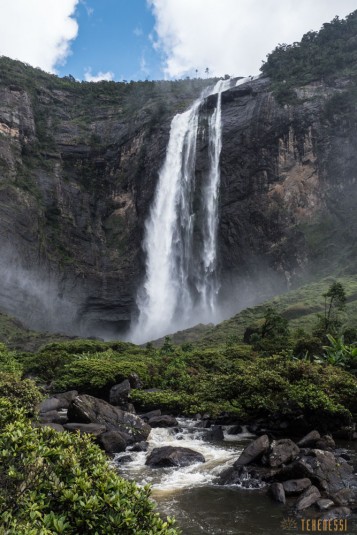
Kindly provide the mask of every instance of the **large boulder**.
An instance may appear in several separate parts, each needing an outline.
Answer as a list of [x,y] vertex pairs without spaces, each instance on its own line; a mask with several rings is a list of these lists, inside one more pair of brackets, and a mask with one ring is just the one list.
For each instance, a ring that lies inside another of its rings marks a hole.
[[290,439],[281,439],[273,442],[271,446],[271,450],[268,459],[269,465],[272,467],[278,467],[295,459],[300,451],[299,447]]
[[78,391],[74,390],[70,390],[72,391],[67,391],[62,393],[58,393],[53,396],[55,398],[59,400],[60,404],[60,408],[64,409],[68,409],[69,406],[73,399],[78,396]]
[[127,442],[126,436],[123,436],[123,434],[117,431],[109,431],[103,433],[98,436],[97,441],[100,446],[108,453],[112,454],[121,452],[125,451]]
[[309,447],[313,447],[315,444],[321,437],[319,432],[315,430],[313,430],[302,438],[297,444],[299,447],[304,448]]
[[273,499],[279,503],[285,504],[286,502],[286,498],[284,488],[282,484],[278,482],[276,482],[271,485],[270,490],[271,496],[272,494]]
[[60,400],[54,397],[49,398],[45,399],[39,404],[39,412],[42,414],[49,412],[56,411],[61,408],[61,404]]
[[311,486],[311,480],[307,478],[300,478],[302,479],[288,480],[283,482],[283,486],[284,490],[287,495],[292,495],[299,494],[303,492],[308,488]]
[[109,400],[110,404],[114,405],[119,406],[127,402],[128,398],[131,388],[129,380],[126,379],[120,383],[113,386],[110,390],[109,396]]
[[295,507],[297,511],[301,511],[309,507],[313,504],[317,502],[321,497],[321,495],[318,489],[314,486],[310,486],[307,490],[305,490],[303,494],[300,496],[295,505]]
[[79,395],[71,403],[68,410],[68,418],[69,422],[90,423],[100,424],[104,425],[107,431],[118,431],[129,437],[127,443],[139,442],[147,438],[151,429],[149,425],[136,415],[124,411],[117,407],[115,407],[103,400],[87,395]]
[[188,448],[178,447],[167,446],[159,448],[155,448],[147,458],[146,465],[156,468],[163,467],[178,467],[187,466],[196,463],[201,463],[205,462],[204,456],[198,452],[195,451]]
[[151,417],[148,421],[148,424],[153,428],[160,428],[173,427],[178,426],[178,422],[175,417],[168,415],[163,415],[159,416],[155,416]]
[[249,444],[243,451],[238,459],[234,464],[234,467],[244,466],[253,462],[257,460],[262,457],[262,455],[268,451],[270,443],[269,442],[269,438],[267,435],[263,435],[258,438]]
[[331,451],[335,449],[336,445],[334,439],[329,435],[325,435],[320,438],[320,439],[316,441],[315,448],[316,449]]
[[330,494],[337,492],[342,489],[348,488],[353,478],[353,468],[348,464],[346,460],[340,457],[336,457],[332,452],[312,449],[303,454],[290,465],[285,468],[278,477],[286,476],[301,478],[307,477],[321,490],[328,492]]

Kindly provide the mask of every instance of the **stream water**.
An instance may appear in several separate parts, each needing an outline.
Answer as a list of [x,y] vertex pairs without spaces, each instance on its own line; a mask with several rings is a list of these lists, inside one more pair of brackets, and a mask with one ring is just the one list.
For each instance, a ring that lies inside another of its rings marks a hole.
[[[148,452],[130,453],[131,460],[125,460],[129,452],[116,455],[116,460],[120,472],[124,477],[135,480],[141,485],[150,484],[152,488],[152,498],[157,502],[158,510],[165,516],[175,516],[178,525],[184,535],[275,535],[287,533],[297,533],[296,528],[289,530],[282,528],[282,522],[288,518],[288,510],[271,500],[264,489],[249,488],[249,481],[245,481],[242,486],[221,486],[216,484],[217,476],[227,468],[232,465],[246,445],[255,437],[246,431],[236,435],[230,435],[225,431],[223,441],[215,442],[209,439],[208,431],[199,427],[199,422],[188,419],[179,419],[179,427],[175,429],[152,429],[149,439],[149,452],[154,448],[170,445],[190,448],[202,454],[207,462],[180,468],[152,468],[145,465]],[[356,444],[346,442],[343,446],[356,456]]]

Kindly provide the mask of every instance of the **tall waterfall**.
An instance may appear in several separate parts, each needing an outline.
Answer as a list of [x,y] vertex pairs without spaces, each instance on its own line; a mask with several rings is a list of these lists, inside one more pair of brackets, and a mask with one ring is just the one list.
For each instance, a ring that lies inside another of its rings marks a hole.
[[[219,163],[222,144],[221,133],[221,93],[231,86],[231,80],[220,80],[214,87],[204,92],[200,99],[196,100],[188,110],[175,116],[172,121],[165,160],[160,172],[154,200],[146,223],[143,247],[146,254],[146,275],[144,283],[138,293],[137,301],[139,316],[131,337],[138,344],[190,326],[203,321],[214,321],[217,307],[217,295],[219,288],[216,269],[217,263],[218,200],[220,181],[220,168]],[[194,196],[196,188],[195,171],[199,111],[204,98],[212,94],[217,94],[217,103],[209,121],[208,135],[209,169],[199,200],[199,206],[194,206]],[[194,239],[194,234],[200,237],[200,243]]]

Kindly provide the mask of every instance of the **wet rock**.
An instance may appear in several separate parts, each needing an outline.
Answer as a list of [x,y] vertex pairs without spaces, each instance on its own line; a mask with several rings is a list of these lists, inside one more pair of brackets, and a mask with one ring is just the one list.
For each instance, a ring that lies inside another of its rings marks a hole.
[[124,464],[132,461],[133,460],[132,456],[128,454],[120,457],[116,459],[116,462],[120,464]]
[[118,431],[128,436],[128,443],[138,442],[147,438],[151,429],[149,425],[136,415],[126,412],[117,407],[115,407],[104,401],[88,395],[82,395],[76,397],[71,403],[68,412],[68,418],[70,422],[92,423],[105,425],[107,431]]
[[238,485],[250,488],[261,488],[267,483],[275,482],[275,479],[280,470],[278,469],[272,469],[268,467],[264,467],[251,465],[247,465],[243,466],[235,466],[228,468],[220,474],[217,483],[221,485]]
[[56,411],[60,408],[61,408],[61,404],[59,400],[55,397],[51,397],[44,400],[39,404],[39,411],[41,414],[49,412]]
[[313,447],[317,441],[321,438],[321,436],[319,432],[315,430],[313,430],[301,439],[297,444],[298,446],[302,448],[309,447]]
[[316,502],[316,504],[317,508],[321,511],[325,511],[334,506],[334,502],[332,500],[328,499],[321,499]]
[[243,429],[241,425],[232,425],[234,426],[230,426],[227,430],[227,433],[230,435],[237,435],[243,432]]
[[314,486],[311,486],[307,489],[306,489],[296,502],[295,507],[297,511],[301,511],[309,507],[316,502],[321,498],[321,495],[318,489]]
[[207,439],[209,440],[216,441],[220,441],[224,439],[224,434],[221,426],[215,425],[211,427],[206,436]]
[[67,431],[74,432],[78,431],[82,434],[85,433],[90,434],[95,436],[99,436],[100,435],[106,431],[106,429],[105,425],[100,424],[88,423],[87,424],[83,423],[68,423],[63,426]]
[[125,451],[127,443],[126,437],[119,432],[115,431],[109,431],[103,433],[98,436],[97,441],[100,446],[108,453],[117,453]]
[[336,458],[331,452],[320,450],[310,450],[308,454],[302,456],[295,462],[291,468],[303,477],[308,477],[321,489],[333,493],[337,492],[342,489],[348,487],[353,475],[353,468],[344,460],[340,458]]
[[332,494],[330,494],[330,498],[333,500],[336,505],[343,506],[352,504],[356,502],[357,500],[357,491],[356,489],[348,488],[344,488],[337,492]]
[[174,427],[178,425],[178,422],[175,417],[167,415],[162,415],[160,416],[155,416],[149,419],[148,424],[153,428],[161,428]]
[[109,401],[111,405],[119,406],[123,403],[127,402],[128,398],[131,388],[129,380],[126,379],[120,383],[113,386],[110,390],[109,397]]
[[121,410],[134,414],[136,414],[136,410],[134,406],[131,402],[125,402],[120,405]]
[[299,494],[304,491],[311,486],[311,480],[307,478],[300,478],[302,479],[289,480],[282,482],[284,490],[287,495],[292,495]]
[[316,441],[315,446],[316,449],[319,449],[328,451],[332,451],[336,446],[335,442],[331,436],[329,435],[325,435],[320,438],[320,439]]
[[41,414],[40,413],[39,420],[42,423],[51,423],[62,424],[67,422],[67,417],[61,414],[56,410],[52,410]]
[[300,449],[292,440],[288,439],[281,439],[272,443],[271,447],[271,451],[268,458],[269,465],[272,467],[277,467],[289,462],[295,459],[299,453]]
[[132,389],[142,389],[143,387],[142,381],[141,380],[139,376],[134,372],[128,376],[128,378],[129,382]]
[[321,517],[321,520],[330,520],[342,518],[346,518],[351,515],[351,509],[347,507],[336,507],[331,509]]
[[249,444],[243,451],[238,459],[234,464],[234,467],[237,467],[249,464],[254,461],[260,458],[269,448],[270,442],[269,444],[269,439],[267,435],[263,435],[258,438]]
[[158,410],[153,410],[146,413],[140,415],[141,418],[145,420],[149,420],[149,419],[157,416],[161,416],[162,412],[161,413],[161,409],[156,409]]
[[165,446],[160,448],[156,448],[151,452],[146,461],[146,465],[156,468],[163,467],[178,467],[187,466],[196,463],[201,463],[205,462],[204,456],[198,452],[195,451],[188,448]]
[[70,404],[78,395],[78,391],[74,390],[55,394],[54,397],[59,400],[60,404],[60,408],[64,409],[68,409],[68,408]]
[[280,503],[285,504],[286,502],[286,498],[284,488],[282,484],[277,482],[274,482],[270,487],[270,492],[274,500]]
[[136,452],[146,452],[148,449],[148,443],[144,441],[142,441],[135,444],[129,448],[129,451]]

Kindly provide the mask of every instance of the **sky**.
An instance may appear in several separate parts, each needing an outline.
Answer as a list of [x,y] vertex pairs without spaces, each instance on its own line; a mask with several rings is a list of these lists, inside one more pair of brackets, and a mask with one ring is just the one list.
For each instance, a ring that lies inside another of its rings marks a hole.
[[96,81],[104,79],[118,81],[168,79],[199,75],[205,77],[206,67],[212,76],[232,75],[239,76],[256,75],[266,55],[280,43],[290,43],[300,40],[303,34],[311,30],[319,30],[324,22],[331,21],[337,14],[341,19],[357,8],[357,0],[220,0],[0,0],[0,55],[17,59],[61,76],[70,74],[79,80]]

